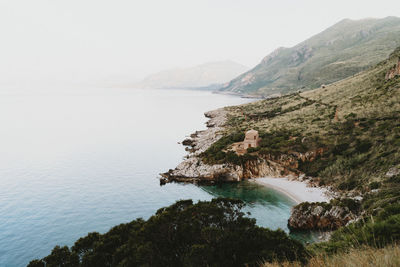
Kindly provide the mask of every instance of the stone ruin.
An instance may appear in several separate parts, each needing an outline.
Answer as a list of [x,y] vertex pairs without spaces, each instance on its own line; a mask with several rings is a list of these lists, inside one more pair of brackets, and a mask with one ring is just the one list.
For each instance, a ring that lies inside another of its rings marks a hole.
[[235,143],[232,146],[232,150],[236,152],[238,155],[242,155],[246,153],[248,148],[255,147],[253,148],[258,147],[260,140],[258,131],[254,130],[250,130],[245,133],[245,137],[244,141]]

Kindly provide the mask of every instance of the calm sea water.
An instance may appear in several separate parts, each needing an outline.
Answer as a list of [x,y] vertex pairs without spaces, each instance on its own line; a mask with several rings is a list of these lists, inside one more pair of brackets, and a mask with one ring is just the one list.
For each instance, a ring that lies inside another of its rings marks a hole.
[[61,90],[0,90],[0,266],[24,266],[32,259],[47,256],[55,245],[71,245],[80,237],[94,231],[105,232],[115,225],[133,220],[138,217],[147,218],[160,208],[181,199],[207,200],[219,196],[240,198],[247,203],[246,209],[256,218],[259,225],[287,230],[286,225],[293,202],[279,192],[247,182],[231,185],[200,187],[192,185],[170,184],[159,187],[158,174],[176,166],[186,153],[183,147],[177,143],[196,130],[203,129],[206,120],[203,115],[205,111],[224,106],[240,104],[249,101],[236,97],[212,94],[208,92],[172,90],[85,89],[67,89]]

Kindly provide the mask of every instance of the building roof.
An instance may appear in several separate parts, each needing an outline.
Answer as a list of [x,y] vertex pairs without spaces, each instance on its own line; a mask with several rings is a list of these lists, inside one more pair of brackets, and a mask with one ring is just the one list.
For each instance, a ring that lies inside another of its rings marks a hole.
[[245,133],[248,134],[258,134],[258,131],[257,131],[253,129],[250,130]]

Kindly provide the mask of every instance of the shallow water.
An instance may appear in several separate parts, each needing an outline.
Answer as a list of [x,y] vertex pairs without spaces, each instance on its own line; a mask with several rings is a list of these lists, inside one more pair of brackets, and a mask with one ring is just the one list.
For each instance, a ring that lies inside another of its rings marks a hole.
[[72,245],[74,241],[92,231],[105,232],[113,226],[139,217],[148,218],[158,209],[181,199],[208,200],[216,196],[236,197],[246,201],[246,210],[251,212],[259,225],[287,230],[286,225],[293,202],[287,197],[276,191],[248,182],[231,185],[200,187],[192,185],[170,184],[159,187],[158,174],[176,166],[186,153],[183,147],[177,143],[196,130],[203,129],[206,118],[202,115],[205,111],[224,106],[243,103],[249,100],[197,91],[107,89],[103,88],[81,89],[36,89],[18,90],[3,88],[0,93],[0,266],[24,266],[32,259],[47,256],[55,245]]

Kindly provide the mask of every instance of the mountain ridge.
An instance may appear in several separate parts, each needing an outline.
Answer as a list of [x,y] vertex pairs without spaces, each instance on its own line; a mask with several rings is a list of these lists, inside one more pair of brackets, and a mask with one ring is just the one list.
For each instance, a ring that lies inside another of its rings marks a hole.
[[256,94],[265,96],[317,88],[324,84],[330,84],[355,74],[370,67],[384,59],[400,44],[400,17],[387,17],[382,19],[368,19],[356,20],[344,19],[323,31],[290,48],[280,47],[262,59],[260,63],[250,70],[227,83],[219,91],[243,94]]

